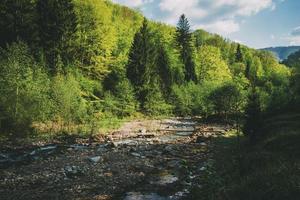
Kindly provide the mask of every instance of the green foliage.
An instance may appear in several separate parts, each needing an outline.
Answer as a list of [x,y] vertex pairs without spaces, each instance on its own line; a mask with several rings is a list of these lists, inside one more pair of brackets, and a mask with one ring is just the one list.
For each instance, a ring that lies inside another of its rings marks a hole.
[[248,98],[248,103],[245,110],[246,120],[243,129],[244,134],[248,136],[252,142],[256,142],[259,135],[258,135],[261,129],[262,122],[262,118],[260,101],[259,97],[256,91],[255,92],[255,88],[253,88]]
[[284,64],[292,68],[295,68],[300,69],[300,59],[299,61],[300,55],[300,50],[299,50],[294,53],[288,56],[288,58],[283,61],[283,65]]
[[135,98],[134,90],[132,86],[128,80],[126,79],[125,79],[117,83],[115,92],[117,93],[115,95],[118,101],[118,105],[119,111],[117,114],[118,117],[126,117],[131,115],[138,110],[138,103],[136,99]]
[[0,6],[0,46],[3,47],[7,44],[20,40],[25,41],[31,44],[35,44],[38,38],[37,23],[37,17],[35,1],[29,0],[2,0]]
[[195,65],[193,59],[193,58],[192,35],[190,30],[190,26],[188,21],[184,14],[182,15],[181,15],[177,26],[176,33],[176,38],[177,44],[180,50],[181,59],[185,67],[185,72],[184,70],[185,75],[185,79],[187,82],[192,81],[196,81],[197,78],[195,72]]
[[83,121],[86,114],[86,104],[84,100],[81,96],[81,89],[79,83],[72,74],[68,74],[67,76],[63,76],[59,74],[53,78],[52,82],[51,93],[51,98],[53,102],[52,109],[54,119],[57,118],[62,118],[63,122],[66,123],[74,122],[78,123]]
[[243,62],[244,60],[244,58],[243,53],[242,53],[240,44],[238,44],[236,52],[236,60],[235,58],[236,62]]
[[77,25],[76,17],[72,0],[38,0],[37,3],[38,21],[38,25],[40,44],[45,54],[47,63],[52,71],[52,72],[57,73],[57,60],[60,55],[64,64],[71,61],[74,48],[72,43],[75,37],[75,33]]
[[[257,51],[230,41],[216,34],[211,34],[203,30],[192,31],[186,17],[182,14],[176,27],[144,19],[141,13],[108,1],[90,0],[24,0],[12,1],[4,0],[0,6],[0,15],[1,77],[0,87],[3,94],[0,98],[1,122],[7,126],[6,130],[16,133],[24,127],[37,127],[43,124],[52,124],[48,131],[61,132],[76,132],[76,128],[94,134],[102,128],[120,120],[119,118],[129,117],[139,112],[148,115],[199,115],[206,116],[216,113],[231,113],[241,111],[245,102],[244,98],[250,85],[257,88],[262,110],[270,112],[284,108],[291,101],[295,102],[299,100],[298,73],[296,69],[291,70],[278,62],[272,54],[265,51]],[[112,117],[116,120],[106,120]]]
[[28,47],[23,43],[13,43],[5,49],[1,49],[0,60],[1,69],[0,78],[0,90],[2,94],[0,98],[1,118],[2,124],[5,131],[10,131],[21,134],[21,132],[28,130],[32,122],[36,120],[44,120],[48,116],[50,111],[48,110],[49,100],[48,94],[50,81],[44,70],[37,65],[29,53]]
[[175,108],[175,112],[180,114],[184,116],[187,115],[191,116],[192,115],[202,115],[207,116],[207,115],[212,113],[212,105],[210,101],[208,101],[208,97],[211,91],[213,91],[215,87],[211,82],[207,82],[201,85],[196,84],[192,82],[182,85],[175,85],[172,87],[173,95],[173,103],[176,107]]
[[231,80],[231,74],[229,69],[225,61],[222,59],[220,50],[216,47],[204,45],[204,46],[200,47],[198,51],[196,65],[197,63],[196,70],[197,78],[199,82],[212,81],[212,80],[217,83],[222,83]]
[[144,89],[149,87],[150,83],[154,81],[154,75],[157,71],[156,66],[156,59],[157,55],[155,45],[153,39],[153,34],[148,26],[148,21],[145,19],[142,27],[139,32],[135,36],[134,40],[129,56],[129,62],[127,68],[127,76],[133,85],[138,99],[141,103],[142,109],[146,100],[145,98],[147,95],[147,89]]
[[216,89],[209,95],[209,99],[212,103],[213,105],[213,109],[219,114],[224,114],[226,119],[228,115],[229,114],[234,114],[242,111],[244,105],[243,105],[245,101],[242,93],[235,83],[227,83]]
[[144,88],[145,100],[145,102],[143,108],[146,114],[153,115],[151,116],[167,115],[172,113],[172,106],[165,102],[165,101],[159,87],[157,83],[154,82],[146,88]]
[[166,96],[165,95],[166,99],[168,94],[169,95],[171,91],[172,80],[172,76],[170,66],[170,61],[169,56],[164,46],[161,45],[158,50],[157,63],[158,72],[160,79],[161,90],[164,91]]

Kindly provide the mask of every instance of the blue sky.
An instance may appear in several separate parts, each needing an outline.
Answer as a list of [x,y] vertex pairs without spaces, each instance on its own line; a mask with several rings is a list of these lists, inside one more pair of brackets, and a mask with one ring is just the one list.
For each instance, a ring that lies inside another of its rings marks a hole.
[[232,40],[240,42],[254,48],[259,48],[273,46],[277,46],[300,45],[300,0],[111,0],[132,8],[138,9],[147,17],[154,20],[164,22],[175,26],[179,17],[183,12],[187,16],[193,29],[201,28],[213,33],[217,33]]

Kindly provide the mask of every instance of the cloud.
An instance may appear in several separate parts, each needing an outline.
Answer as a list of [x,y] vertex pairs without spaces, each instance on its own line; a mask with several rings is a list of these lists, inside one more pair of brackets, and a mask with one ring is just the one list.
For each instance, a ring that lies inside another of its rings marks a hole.
[[300,36],[300,26],[295,28],[294,28],[291,33],[292,36]]
[[285,37],[284,39],[289,42],[290,45],[300,45],[300,36],[288,36],[290,37]]
[[219,34],[225,35],[225,36],[238,31],[240,30],[240,26],[239,25],[236,21],[232,20],[219,20],[221,21],[216,21],[212,23],[206,24],[200,24],[195,28],[201,28],[211,32],[221,33]]
[[284,1],[282,0],[112,0],[115,2],[132,7],[140,7],[144,11],[146,16],[174,25],[176,24],[180,15],[184,13],[188,18],[195,28],[203,28],[209,31],[225,35],[231,34],[240,30],[240,26],[245,20],[245,18],[256,14],[266,9],[275,9],[277,3]]
[[138,7],[143,5],[146,1],[142,0],[113,0],[113,2],[118,3],[131,7]]
[[300,25],[299,27],[295,27],[287,36],[282,37],[282,39],[286,41],[291,45],[300,45]]

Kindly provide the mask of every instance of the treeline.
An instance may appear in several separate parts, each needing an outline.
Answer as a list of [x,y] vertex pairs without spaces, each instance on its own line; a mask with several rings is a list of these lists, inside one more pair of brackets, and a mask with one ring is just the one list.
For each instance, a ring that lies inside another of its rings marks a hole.
[[104,0],[4,0],[0,6],[0,71],[0,87],[1,133],[23,133],[34,128],[40,131],[96,132],[106,119],[130,117],[142,113],[146,115],[199,115],[206,116],[216,114],[226,117],[235,112],[243,112],[249,103],[248,96],[256,94],[261,111],[278,110],[287,105],[293,97],[290,93],[290,84],[291,70],[278,63],[272,54],[264,51],[258,51],[227,40],[217,35],[210,34],[202,30],[191,31],[187,18],[182,14],[176,28],[160,23],[148,21],[140,13]]

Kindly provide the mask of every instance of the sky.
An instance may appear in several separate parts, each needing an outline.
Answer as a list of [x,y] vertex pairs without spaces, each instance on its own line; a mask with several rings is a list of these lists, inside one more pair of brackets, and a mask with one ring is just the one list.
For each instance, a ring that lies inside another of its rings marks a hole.
[[228,39],[239,42],[254,48],[260,48],[278,46],[300,45],[300,0],[112,0],[112,1],[141,11],[146,17],[150,19],[167,23],[167,24],[176,25],[180,15],[184,13],[187,17],[193,30],[200,28],[210,32],[219,34]]

